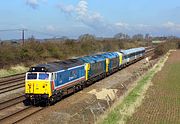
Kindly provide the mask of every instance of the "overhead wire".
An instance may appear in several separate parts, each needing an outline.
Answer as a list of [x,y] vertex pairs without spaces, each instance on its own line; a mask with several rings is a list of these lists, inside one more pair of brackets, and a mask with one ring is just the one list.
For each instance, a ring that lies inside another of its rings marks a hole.
[[41,35],[55,38],[61,35],[56,35],[49,33],[35,30],[31,29],[23,28],[17,28],[15,29],[1,29],[0,32],[10,32],[14,31],[12,32],[17,31],[23,31],[27,33],[31,33],[29,35],[33,34],[37,35]]

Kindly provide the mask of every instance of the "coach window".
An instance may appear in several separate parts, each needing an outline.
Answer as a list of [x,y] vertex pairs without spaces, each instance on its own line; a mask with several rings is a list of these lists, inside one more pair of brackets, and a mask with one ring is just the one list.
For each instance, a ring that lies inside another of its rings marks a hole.
[[134,57],[136,53],[133,53],[133,55]]

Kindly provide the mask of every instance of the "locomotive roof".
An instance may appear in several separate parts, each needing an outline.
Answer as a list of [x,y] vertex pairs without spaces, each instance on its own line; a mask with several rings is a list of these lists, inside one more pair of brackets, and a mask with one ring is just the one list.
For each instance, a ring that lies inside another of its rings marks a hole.
[[101,61],[102,61],[106,60],[101,56],[97,55],[92,55],[94,56],[86,56],[79,58],[81,60],[87,63],[93,63]]
[[120,52],[127,55],[132,53],[142,51],[146,49],[144,47],[140,47],[138,48],[134,48],[125,50],[121,50]]
[[118,56],[119,55],[115,52],[109,52],[105,53],[99,55],[105,58],[114,58]]
[[29,71],[30,72],[37,72],[41,71],[50,72],[54,72],[67,69],[70,68],[82,65],[84,64],[84,62],[80,60],[76,59],[71,59],[67,60],[61,61],[52,62],[45,64],[40,64],[34,67],[31,67]]
[[90,56],[86,56],[79,58],[81,60],[88,63],[93,63],[101,61],[105,61],[106,58],[113,58],[118,56],[119,55],[115,52],[107,52],[105,53],[99,54]]

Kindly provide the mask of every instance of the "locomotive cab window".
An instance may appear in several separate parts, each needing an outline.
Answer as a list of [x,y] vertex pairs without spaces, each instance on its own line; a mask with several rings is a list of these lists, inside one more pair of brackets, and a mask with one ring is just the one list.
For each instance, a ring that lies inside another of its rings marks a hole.
[[28,73],[27,78],[28,79],[32,80],[33,79],[37,79],[37,74],[35,73]]
[[51,80],[55,80],[57,76],[57,73],[52,73],[52,74],[51,78],[52,76]]
[[49,78],[49,74],[43,73],[39,73],[39,79],[42,80],[48,80]]

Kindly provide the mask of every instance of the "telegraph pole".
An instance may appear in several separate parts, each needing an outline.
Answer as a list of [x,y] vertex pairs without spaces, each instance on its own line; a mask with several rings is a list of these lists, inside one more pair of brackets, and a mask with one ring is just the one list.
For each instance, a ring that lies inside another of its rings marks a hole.
[[25,31],[26,30],[22,29],[22,40],[24,46],[25,40]]

